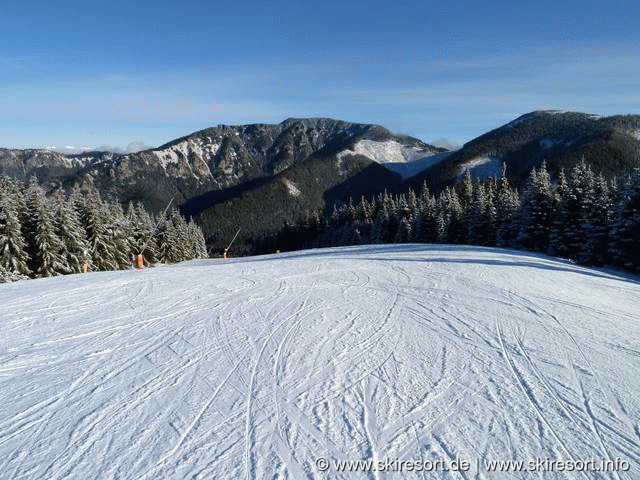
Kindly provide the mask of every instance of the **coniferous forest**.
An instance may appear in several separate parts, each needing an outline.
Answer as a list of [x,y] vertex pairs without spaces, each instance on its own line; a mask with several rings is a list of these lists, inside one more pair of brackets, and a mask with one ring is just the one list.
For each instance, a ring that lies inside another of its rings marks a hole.
[[[425,186],[417,193],[412,190],[399,194],[382,193],[373,198],[364,198],[334,207],[330,215],[308,211],[296,224],[287,223],[275,234],[253,238],[253,254],[321,247],[375,243],[435,243],[492,246],[540,252],[594,266],[612,266],[640,274],[640,171],[623,179],[606,179],[583,161],[566,174],[562,171],[553,180],[544,165],[532,170],[522,189],[514,188],[505,176],[474,182],[468,171],[462,182],[435,195]],[[170,263],[207,256],[204,234],[193,221],[187,222],[175,208],[166,218],[152,215],[139,203],[123,208],[119,203],[104,200],[96,190],[47,196],[34,177],[26,188],[10,177],[0,175],[0,281],[5,281],[82,272],[86,263],[90,272],[133,268],[136,255],[142,251],[145,264]]]
[[593,266],[612,266],[640,274],[640,171],[627,178],[608,180],[596,173],[583,160],[567,174],[561,172],[553,181],[544,163],[540,168],[532,170],[522,190],[513,188],[505,176],[473,182],[468,170],[461,184],[444,189],[436,197],[424,185],[419,193],[412,191],[396,195],[384,193],[372,199],[362,198],[334,208],[330,216],[311,211],[295,224],[287,224],[278,232],[270,236],[255,238],[253,242],[255,253],[268,253],[278,250],[286,251],[306,248],[375,243],[429,243],[464,244],[512,248],[544,253]]
[[199,227],[192,221],[188,222],[174,209],[167,218],[155,217],[147,212],[141,204],[130,204],[125,211],[119,203],[106,201],[95,190],[85,193],[75,190],[67,195],[59,194],[48,198],[36,179],[32,178],[28,186],[24,187],[10,177],[0,175],[0,281],[7,281],[82,272],[86,264],[88,271],[99,271],[129,269],[133,267],[137,255],[142,252],[145,264],[170,263],[208,256],[204,237]]

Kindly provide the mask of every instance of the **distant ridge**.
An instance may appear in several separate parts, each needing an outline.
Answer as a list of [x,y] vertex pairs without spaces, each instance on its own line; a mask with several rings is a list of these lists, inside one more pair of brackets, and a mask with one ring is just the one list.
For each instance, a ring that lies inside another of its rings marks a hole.
[[526,176],[532,167],[538,167],[544,160],[552,174],[557,174],[560,169],[568,170],[583,158],[597,171],[607,176],[626,175],[640,166],[640,115],[618,115],[606,117],[585,113],[548,110],[530,112],[502,126],[472,140],[453,153],[444,161],[421,172],[411,180],[411,184],[420,184],[424,181],[433,188],[441,188],[446,184],[455,183],[467,168],[477,177],[501,173],[503,162],[506,166],[506,174],[517,183]]
[[597,171],[609,176],[626,175],[640,166],[640,115],[599,116],[581,112],[535,111],[523,115],[500,127],[469,141],[459,149],[451,152],[406,135],[396,134],[379,125],[355,123],[327,118],[289,118],[278,124],[218,125],[173,140],[159,147],[135,153],[89,152],[72,155],[37,149],[16,150],[0,149],[0,172],[25,182],[35,174],[48,191],[96,188],[107,198],[120,200],[124,205],[131,201],[141,201],[150,210],[161,211],[172,197],[186,215],[193,216],[204,229],[210,247],[220,249],[239,226],[243,233],[238,244],[249,241],[252,236],[280,229],[285,221],[294,222],[307,211],[332,209],[333,204],[385,191],[400,191],[409,187],[420,188],[425,182],[433,192],[460,181],[466,169],[476,178],[501,175],[503,168],[512,182],[518,185],[532,169],[545,162],[553,176],[563,169],[568,170],[583,158]]
[[[100,152],[66,155],[45,150],[0,150],[0,171],[26,182],[34,174],[50,190],[96,187],[106,198],[119,199],[123,204],[140,200],[148,208],[159,212],[171,198],[187,213],[209,226],[207,233],[211,242],[226,238],[228,229],[233,229],[238,222],[234,217],[240,215],[242,222],[256,211],[260,214],[245,230],[259,232],[272,227],[279,228],[284,220],[295,220],[303,209],[329,208],[334,202],[344,201],[350,196],[374,193],[385,188],[396,188],[405,177],[415,173],[432,162],[441,160],[445,149],[432,146],[412,137],[394,134],[380,125],[360,124],[326,118],[289,118],[278,124],[254,124],[237,126],[219,125],[173,140],[159,147],[131,154]],[[227,200],[235,204],[229,211],[206,211]],[[216,216],[215,222],[209,221],[212,215]]]

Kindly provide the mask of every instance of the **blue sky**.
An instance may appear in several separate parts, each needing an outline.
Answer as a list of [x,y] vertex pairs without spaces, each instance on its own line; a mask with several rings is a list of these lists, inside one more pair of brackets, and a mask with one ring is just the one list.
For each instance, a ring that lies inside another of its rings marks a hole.
[[640,113],[640,2],[636,1],[429,2],[425,1],[250,1],[170,2],[164,1],[54,2],[26,5],[4,1],[0,18],[0,147],[90,146],[126,147],[132,141],[154,146],[216,124],[275,123],[290,117],[323,116],[376,124],[429,141],[442,138],[459,145],[528,111],[539,109],[574,110],[600,114]]

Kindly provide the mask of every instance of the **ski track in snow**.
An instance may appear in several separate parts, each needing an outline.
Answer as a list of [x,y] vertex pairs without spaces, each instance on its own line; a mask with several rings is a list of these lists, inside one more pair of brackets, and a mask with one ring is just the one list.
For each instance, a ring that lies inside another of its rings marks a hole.
[[[475,247],[398,245],[338,248],[241,259],[195,261],[140,271],[94,273],[0,285],[0,478],[11,480],[36,479],[321,478],[420,478],[485,479],[573,478],[631,480],[640,477],[640,379],[640,282],[533,254]],[[533,460],[539,457],[554,460],[625,460],[632,466],[628,472],[566,472],[492,473],[475,470],[476,460]],[[354,472],[318,471],[313,463],[318,456],[333,460],[468,460],[473,468],[468,472]]]

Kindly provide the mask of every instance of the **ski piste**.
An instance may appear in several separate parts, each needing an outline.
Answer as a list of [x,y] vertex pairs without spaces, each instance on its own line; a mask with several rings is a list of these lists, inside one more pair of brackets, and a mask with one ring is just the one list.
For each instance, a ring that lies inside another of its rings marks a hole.
[[[276,478],[635,479],[640,475],[640,343],[639,313],[640,285],[633,277],[579,266],[542,255],[481,247],[408,245],[379,245],[304,251],[249,258],[198,260],[137,271],[97,272],[0,284],[0,471],[6,479],[88,479]],[[470,463],[470,471],[360,470],[359,462],[369,467]],[[591,462],[591,466],[629,462],[628,471],[558,471],[559,462]],[[523,462],[551,470],[496,472],[498,462]]]

